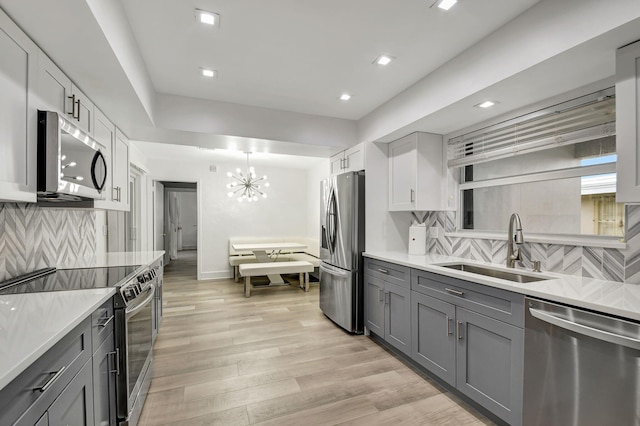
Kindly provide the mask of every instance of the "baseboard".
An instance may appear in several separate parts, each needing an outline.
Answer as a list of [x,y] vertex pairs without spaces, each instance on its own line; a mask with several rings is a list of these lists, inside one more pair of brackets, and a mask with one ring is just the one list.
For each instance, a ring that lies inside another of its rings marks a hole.
[[233,275],[232,274],[231,275],[229,270],[225,270],[221,271],[215,271],[199,272],[198,275],[198,280],[221,279],[233,279]]

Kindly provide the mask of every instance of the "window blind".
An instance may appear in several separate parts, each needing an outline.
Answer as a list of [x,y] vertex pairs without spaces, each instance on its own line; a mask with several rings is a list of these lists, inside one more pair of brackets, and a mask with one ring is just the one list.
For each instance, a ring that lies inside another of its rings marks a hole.
[[507,122],[459,136],[448,141],[448,167],[460,167],[551,148],[562,145],[573,144],[615,135],[615,96],[610,96],[582,104],[542,114],[535,113]]

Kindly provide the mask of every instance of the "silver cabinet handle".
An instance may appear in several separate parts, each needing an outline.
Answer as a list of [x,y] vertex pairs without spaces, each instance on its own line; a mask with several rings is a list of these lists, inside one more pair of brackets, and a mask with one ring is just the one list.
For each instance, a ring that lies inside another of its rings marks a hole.
[[379,297],[379,301],[381,302],[384,301],[384,293],[382,288],[378,288]]
[[461,329],[462,323],[463,322],[457,321],[456,326],[457,339],[460,340],[462,340],[462,333]]
[[463,296],[464,294],[463,292],[456,290],[448,288],[445,288],[445,291],[449,292],[451,294],[459,296]]
[[383,269],[379,268],[378,267],[378,271],[384,274],[388,274],[389,273],[388,270]]
[[564,319],[537,309],[529,308],[531,315],[536,318],[543,321],[561,328],[565,329],[600,340],[619,345],[625,346],[636,350],[640,349],[640,340],[610,332]]
[[390,294],[389,292],[385,292],[385,304],[389,304],[390,302]]
[[414,189],[411,189],[410,192],[410,202],[414,202],[414,197],[415,193]]
[[99,327],[103,328],[107,326],[114,318],[113,314],[112,316],[103,318],[101,319],[105,320],[104,322],[96,324],[95,327]]
[[71,104],[72,110],[71,112],[67,112],[68,115],[72,115],[70,116],[75,119],[76,118],[75,111],[76,101],[75,94],[71,95],[73,96],[68,96],[68,99],[71,99]]
[[446,331],[447,335],[451,335],[452,333],[451,328],[450,330],[450,325],[452,318],[445,316],[446,320]]
[[109,370],[109,373],[115,373],[117,377],[119,374],[120,376],[119,361],[119,350],[117,347],[116,350],[112,352],[109,352],[108,355],[113,355],[114,363],[115,365],[115,369]]
[[79,98],[76,102],[77,102],[77,116],[76,120],[80,122],[80,116],[81,106],[81,102]]
[[[59,378],[63,373],[66,369],[66,368],[67,367],[63,366],[51,377],[41,386],[32,389],[40,392],[44,392],[54,384]],[[52,372],[48,374],[53,374],[53,372]]]
[[349,161],[348,157],[344,159],[344,163],[345,165],[344,167],[346,170],[349,166]]

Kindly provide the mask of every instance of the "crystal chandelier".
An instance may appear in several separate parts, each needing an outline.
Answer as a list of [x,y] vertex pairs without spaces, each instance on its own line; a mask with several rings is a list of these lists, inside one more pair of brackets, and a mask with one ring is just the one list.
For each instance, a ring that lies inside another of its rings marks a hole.
[[266,181],[268,176],[256,177],[254,168],[249,166],[249,158],[250,152],[246,152],[247,156],[247,167],[244,175],[240,168],[236,169],[235,174],[229,171],[226,175],[234,180],[225,186],[230,190],[227,194],[230,198],[236,196],[238,201],[242,203],[245,199],[248,202],[258,201],[259,197],[266,198],[268,195],[261,190],[262,186],[267,187],[271,185]]

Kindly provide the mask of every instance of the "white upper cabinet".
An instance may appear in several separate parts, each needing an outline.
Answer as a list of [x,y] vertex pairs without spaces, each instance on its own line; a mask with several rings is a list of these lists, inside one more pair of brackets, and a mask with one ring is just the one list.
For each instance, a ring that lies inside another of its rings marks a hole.
[[446,181],[444,172],[443,143],[441,135],[416,132],[393,142],[389,144],[389,211],[411,211],[444,210]]
[[53,61],[42,52],[39,59],[38,74],[38,102],[37,109],[49,110],[61,113],[85,132],[93,136],[94,114],[94,105],[53,62]]
[[76,123],[82,130],[91,135],[93,135],[94,116],[94,105],[87,96],[82,93],[74,84],[72,84],[71,91],[71,96],[68,100],[68,109],[71,114],[70,119]]
[[36,84],[38,48],[10,19],[5,13],[0,10],[0,81],[0,158],[2,162],[0,169],[0,201],[35,202],[36,198],[37,115],[33,109],[32,89]]
[[364,170],[365,166],[365,161],[364,144],[361,143],[337,154],[331,157],[330,160],[331,175],[336,175],[348,172]]
[[638,128],[640,121],[640,108],[638,104],[640,100],[640,41],[617,50],[616,60],[616,138],[617,160],[617,183],[616,202],[640,202],[640,132]]
[[129,211],[130,207],[129,198],[129,184],[130,166],[129,141],[127,137],[117,128],[116,129],[115,145],[113,152],[113,163],[112,167],[113,175],[113,189],[116,193],[118,205],[117,209],[122,210]]
[[94,113],[94,121],[93,126],[95,139],[106,147],[108,152],[104,153],[108,166],[107,179],[104,190],[105,200],[100,200],[95,202],[95,207],[103,209],[128,211],[129,207],[128,192],[127,193],[129,172],[129,148],[128,141],[120,131],[115,126],[99,109],[95,108]]
[[38,84],[37,93],[38,103],[37,108],[43,110],[48,110],[57,112],[71,119],[71,111],[70,104],[72,85],[71,81],[51,60],[47,55],[40,51],[38,67]]

